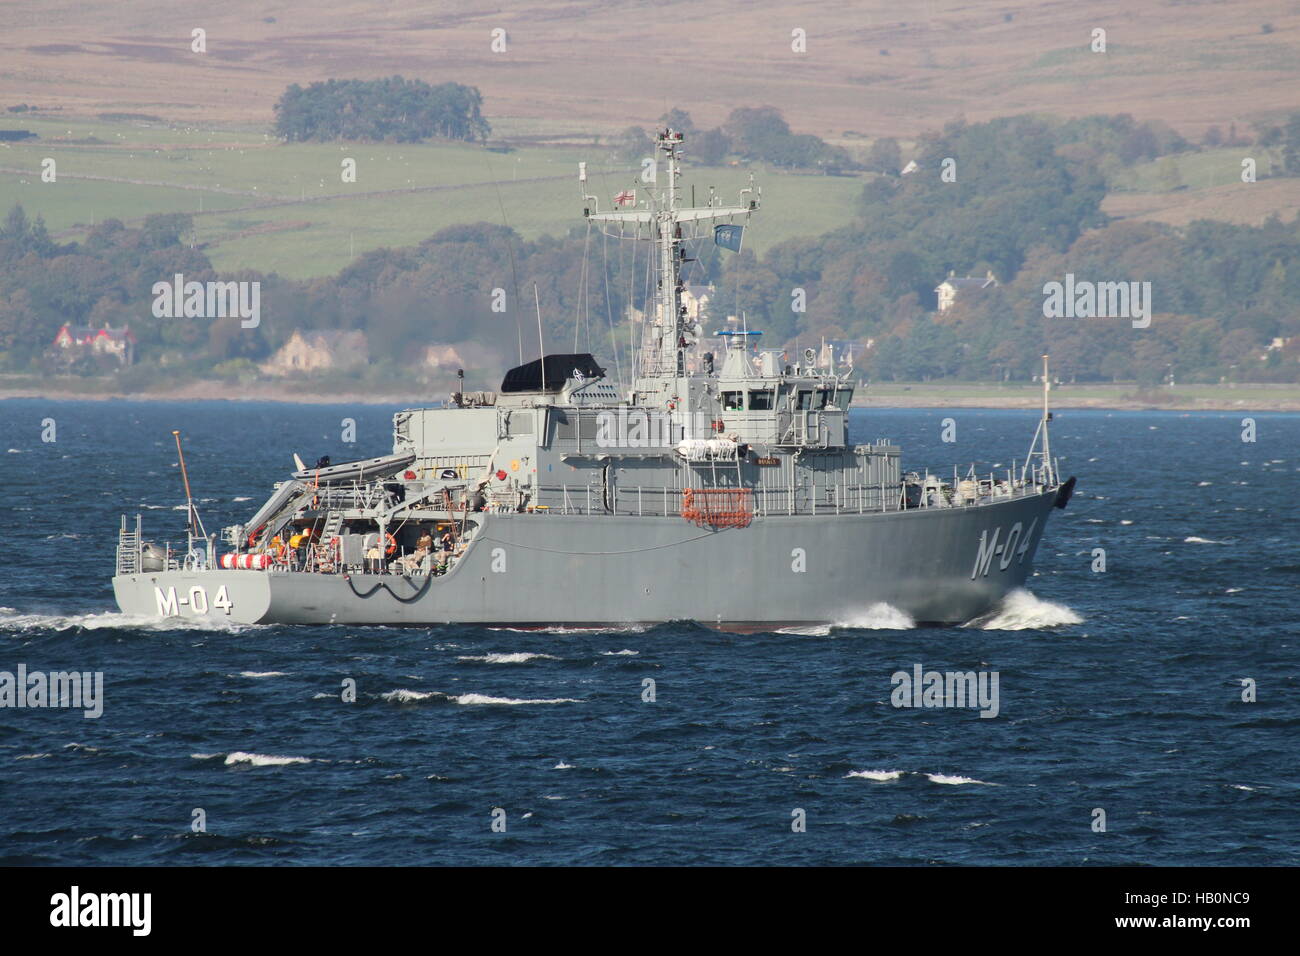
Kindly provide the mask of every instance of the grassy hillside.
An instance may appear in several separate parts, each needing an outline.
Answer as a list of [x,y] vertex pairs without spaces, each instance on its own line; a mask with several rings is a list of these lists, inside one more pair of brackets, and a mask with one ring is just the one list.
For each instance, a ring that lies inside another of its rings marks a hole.
[[[327,276],[349,263],[350,256],[383,246],[412,245],[451,224],[504,220],[527,238],[563,233],[580,224],[583,205],[577,179],[578,161],[589,161],[589,187],[607,208],[613,194],[636,183],[633,169],[607,164],[605,151],[578,147],[531,147],[504,154],[469,145],[305,144],[283,145],[252,131],[168,127],[160,124],[114,120],[27,120],[21,125],[40,134],[41,140],[0,145],[0,167],[24,172],[0,174],[0,210],[20,202],[31,216],[43,215],[52,232],[73,239],[87,226],[110,216],[130,221],[158,211],[195,214],[196,238],[219,269],[255,268],[295,277]],[[755,169],[764,191],[763,211],[746,241],[757,252],[790,237],[823,233],[847,222],[863,181],[852,177],[830,177]],[[687,169],[701,203],[712,185],[730,199],[748,180],[748,170],[728,167]],[[40,182],[40,163],[46,156],[56,160],[58,179],[54,184]],[[357,182],[342,183],[342,159],[357,160]]]

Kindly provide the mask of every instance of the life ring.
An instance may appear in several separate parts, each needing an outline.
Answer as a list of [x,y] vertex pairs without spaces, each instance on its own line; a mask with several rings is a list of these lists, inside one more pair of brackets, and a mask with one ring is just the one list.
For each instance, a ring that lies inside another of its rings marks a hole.
[[386,545],[385,552],[386,556],[391,556],[397,551],[397,543],[393,534],[386,532],[384,536],[386,541]]

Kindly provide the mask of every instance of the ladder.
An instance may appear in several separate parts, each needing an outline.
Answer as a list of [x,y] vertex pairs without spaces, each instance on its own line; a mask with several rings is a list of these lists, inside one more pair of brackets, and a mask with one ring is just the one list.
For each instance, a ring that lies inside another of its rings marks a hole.
[[330,511],[325,522],[320,539],[323,543],[327,543],[334,537],[338,535],[341,530],[343,522],[343,515],[341,511]]
[[122,514],[116,557],[117,575],[130,575],[139,573],[140,518],[137,514],[135,530],[128,530],[126,516]]

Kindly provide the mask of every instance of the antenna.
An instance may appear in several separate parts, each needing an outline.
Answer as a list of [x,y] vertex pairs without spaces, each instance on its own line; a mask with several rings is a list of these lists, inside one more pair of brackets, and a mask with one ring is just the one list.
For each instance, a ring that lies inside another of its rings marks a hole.
[[1045,353],[1042,357],[1043,361],[1043,386],[1042,445],[1042,459],[1045,468],[1051,476],[1051,463],[1049,429],[1049,424],[1052,418],[1049,405],[1050,382],[1049,367],[1049,356]]
[[537,314],[539,343],[539,359],[541,367],[541,377],[543,392],[546,388],[545,371],[545,359],[542,330],[542,323],[538,290],[537,283],[534,284],[535,304]]
[[1047,484],[1055,484],[1055,475],[1050,456],[1049,424],[1052,419],[1049,396],[1050,390],[1049,355],[1043,355],[1043,403],[1042,414],[1022,470],[1022,481],[1027,472],[1030,461],[1037,451],[1042,463],[1042,479]]

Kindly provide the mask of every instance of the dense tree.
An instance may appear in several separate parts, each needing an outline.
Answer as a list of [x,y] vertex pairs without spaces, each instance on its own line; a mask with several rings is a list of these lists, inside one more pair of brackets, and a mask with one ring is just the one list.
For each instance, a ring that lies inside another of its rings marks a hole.
[[482,96],[477,88],[450,82],[432,86],[424,82],[396,76],[375,80],[327,80],[304,87],[294,84],[287,88],[275,106],[275,133],[288,141],[322,141],[347,140],[417,142],[432,138],[472,141],[485,141],[492,128],[482,114]]

